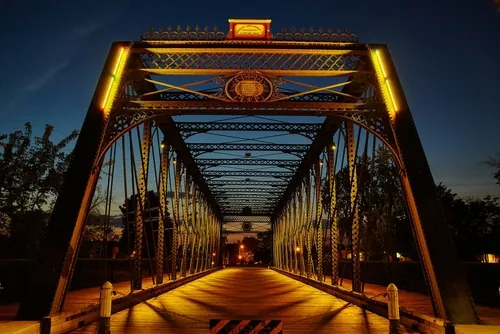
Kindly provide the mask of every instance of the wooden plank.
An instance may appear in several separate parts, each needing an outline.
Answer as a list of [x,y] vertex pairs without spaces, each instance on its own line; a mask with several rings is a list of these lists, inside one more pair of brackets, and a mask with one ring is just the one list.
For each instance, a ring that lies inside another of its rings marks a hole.
[[[116,313],[162,294],[204,276],[221,269],[215,268],[199,273],[195,274],[162,284],[156,285],[133,292],[127,295],[123,295],[113,300],[112,310],[112,314]],[[46,331],[51,334],[64,333],[99,319],[100,303],[95,304],[76,311],[63,312],[55,316],[45,317],[42,321],[42,332]]]
[[[283,321],[283,333],[387,333],[389,326],[388,320],[319,290],[265,268],[226,268],[204,277],[150,300],[113,315],[111,319],[111,333],[146,333],[150,332],[183,334],[184,333],[208,333],[210,319],[232,319],[236,320],[255,319],[274,319]],[[95,333],[98,326],[96,322],[88,326],[77,329],[72,333]],[[402,327],[402,333],[412,332]]]

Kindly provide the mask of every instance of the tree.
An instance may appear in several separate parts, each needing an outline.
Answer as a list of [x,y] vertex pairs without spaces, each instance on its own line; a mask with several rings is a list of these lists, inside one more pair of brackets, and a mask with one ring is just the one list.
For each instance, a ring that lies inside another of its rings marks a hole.
[[41,234],[48,220],[48,216],[63,183],[65,173],[71,158],[71,153],[63,152],[67,147],[78,135],[78,131],[73,131],[59,142],[55,143],[50,139],[54,128],[50,125],[46,125],[44,133],[41,137],[33,137],[31,123],[26,123],[23,131],[15,131],[9,134],[0,135],[0,140],[3,144],[3,151],[0,155],[0,211],[7,215],[11,220],[11,225],[8,252],[3,252],[2,256],[17,257],[32,257],[36,254]]
[[257,245],[254,257],[255,261],[260,261],[270,263],[272,258],[272,231],[265,232],[261,232],[257,233],[256,241],[257,239]]
[[496,154],[499,156],[497,158],[493,158],[491,157],[486,163],[491,167],[496,169],[496,171],[494,175],[494,177],[497,181],[497,184],[500,185],[500,152]]
[[[148,250],[151,257],[155,257],[156,251],[155,247],[157,236],[159,213],[159,206],[160,204],[158,194],[153,191],[148,191],[146,203],[144,210],[144,228],[148,239],[143,239],[144,253],[146,257]],[[135,244],[135,225],[138,202],[138,193],[126,199],[125,204],[119,207],[123,215],[123,224],[124,228],[120,242],[120,249],[130,254],[134,250]],[[166,232],[165,235],[165,248],[170,251],[171,243],[170,231],[173,226],[168,211],[166,213],[167,221],[165,225]]]
[[[393,161],[391,152],[386,147],[379,147],[372,157],[362,157],[356,161],[356,169],[358,184],[358,196],[357,200],[361,227],[361,250],[364,251],[368,260],[379,260],[391,258],[396,258],[396,253],[400,253],[407,257],[416,259],[417,255],[414,247],[410,224],[406,212],[406,208],[397,168]],[[352,215],[350,194],[351,190],[351,180],[348,167],[346,166],[337,172],[335,177],[337,196],[337,213],[340,238],[345,235],[351,240],[352,222]],[[328,213],[330,205],[329,185],[326,179],[323,184],[322,197],[324,210]]]

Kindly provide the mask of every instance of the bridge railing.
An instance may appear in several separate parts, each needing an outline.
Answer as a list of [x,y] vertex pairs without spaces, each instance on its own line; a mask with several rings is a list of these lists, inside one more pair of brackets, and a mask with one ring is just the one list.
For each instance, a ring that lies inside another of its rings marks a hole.
[[[363,283],[377,284],[383,286],[394,283],[399,289],[421,293],[428,294],[428,290],[423,273],[420,262],[406,261],[402,262],[376,261],[361,261],[361,279]],[[500,264],[494,263],[478,263],[466,262],[462,264],[467,276],[471,290],[472,295],[475,303],[487,306],[500,307]],[[339,277],[345,279],[352,279],[353,269],[351,261],[339,261]],[[331,284],[331,261],[323,261],[323,271],[326,283]],[[314,268],[317,268],[317,261],[314,261]]]
[[[106,263],[102,258],[79,258],[76,263],[74,273],[70,285],[70,291],[75,290],[102,285],[106,280],[114,283],[130,281],[130,268],[129,259],[125,258],[113,259],[107,259]],[[19,302],[23,293],[31,278],[31,270],[35,261],[31,259],[14,259],[12,260],[0,260],[0,305],[4,305]],[[151,277],[151,268],[156,269],[156,259],[143,259],[142,266],[143,278]],[[164,263],[164,274],[171,273],[172,267],[171,260],[166,259]],[[181,267],[181,258],[177,263],[177,272]]]

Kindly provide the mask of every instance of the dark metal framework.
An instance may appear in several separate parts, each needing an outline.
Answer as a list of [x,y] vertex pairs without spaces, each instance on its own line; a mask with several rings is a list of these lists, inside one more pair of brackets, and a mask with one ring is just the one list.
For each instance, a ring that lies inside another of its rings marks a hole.
[[[444,218],[435,195],[435,185],[407,103],[389,52],[385,45],[358,44],[356,36],[348,32],[294,30],[277,33],[270,40],[244,39],[233,40],[221,31],[170,29],[145,33],[141,42],[114,42],[103,70],[76,145],[64,188],[57,200],[35,269],[35,277],[19,310],[18,318],[35,320],[61,311],[74,267],[84,227],[105,154],[113,144],[134,128],[143,127],[139,189],[139,206],[136,219],[137,230],[142,229],[147,177],[150,134],[153,124],[162,130],[167,152],[175,152],[174,182],[172,260],[179,256],[181,275],[188,274],[187,245],[204,255],[207,264],[213,251],[218,252],[224,223],[251,219],[269,219],[273,227],[274,266],[311,276],[313,268],[312,252],[314,240],[323,240],[321,188],[321,169],[327,168],[330,196],[330,233],[332,244],[339,244],[338,225],[336,219],[336,191],[333,162],[333,135],[342,130],[348,146],[354,279],[353,290],[360,291],[358,197],[354,125],[371,132],[390,149],[400,170],[400,177],[422,264],[437,315],[456,323],[476,323],[477,318],[465,276],[458,262]],[[278,131],[298,135],[311,141],[307,148],[303,144],[235,143],[193,144],[185,141],[196,134],[205,134],[212,131]],[[295,116],[327,116],[322,124],[299,124],[288,122],[227,123],[222,121],[207,123],[173,122],[174,115]],[[226,150],[272,151],[301,154],[302,159],[262,159],[253,155],[234,159],[214,157],[217,152]],[[134,262],[134,288],[140,288],[142,278],[139,255]],[[284,181],[223,179],[225,177],[264,177],[274,179],[276,174]],[[338,254],[336,247],[331,247],[333,278],[337,273]],[[178,76],[194,78],[189,84],[175,84],[169,79]],[[259,192],[263,197],[249,196],[243,201],[233,194]],[[136,235],[136,246],[142,249],[142,233]],[[252,184],[257,188],[223,188],[229,185],[247,186]],[[293,249],[295,244],[308,252],[296,254]],[[193,158],[199,152],[212,155],[201,159]],[[318,242],[318,262],[322,263],[322,249]],[[321,157],[324,153],[329,158],[323,167]],[[321,82],[313,85],[306,78],[314,78]],[[316,277],[322,279],[321,265]]]

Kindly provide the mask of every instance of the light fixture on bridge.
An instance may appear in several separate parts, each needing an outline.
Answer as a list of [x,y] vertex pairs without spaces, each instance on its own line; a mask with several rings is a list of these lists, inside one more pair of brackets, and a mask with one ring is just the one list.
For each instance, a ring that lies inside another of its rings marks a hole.
[[107,115],[110,112],[117,93],[127,60],[130,53],[130,49],[122,47],[119,52],[111,74],[107,88],[103,100],[101,104],[101,108]]
[[320,166],[323,166],[323,162],[321,160],[319,163]]
[[174,159],[173,162],[173,164],[176,164],[177,163],[177,159]]
[[296,250],[297,253],[300,252],[300,246],[299,248],[297,245]]
[[332,143],[330,147],[332,151],[333,150],[336,150],[336,144],[334,143]]
[[394,118],[394,115],[399,109],[396,99],[392,89],[392,82],[389,78],[388,72],[386,70],[385,64],[382,58],[380,50],[376,49],[378,50],[371,51],[371,57],[374,64],[379,66],[374,66],[377,76],[379,77],[379,81],[381,85],[382,92],[386,99],[386,104],[389,110],[390,115]]
[[216,256],[216,255],[215,251],[212,255],[215,256]]
[[165,143],[163,140],[160,145],[161,148],[164,148],[165,147]]

